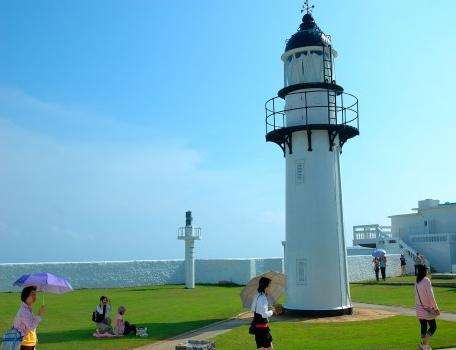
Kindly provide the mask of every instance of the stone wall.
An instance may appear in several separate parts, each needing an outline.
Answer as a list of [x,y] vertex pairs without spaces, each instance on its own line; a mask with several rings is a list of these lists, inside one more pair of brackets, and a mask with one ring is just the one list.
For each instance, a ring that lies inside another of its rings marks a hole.
[[[0,291],[10,291],[19,290],[11,285],[17,278],[26,273],[43,272],[48,272],[67,277],[74,288],[98,288],[129,287],[147,285],[174,284],[184,284],[184,260],[149,260],[147,261],[102,262],[17,264],[0,264]],[[215,259],[205,260],[199,259],[195,260],[196,283],[205,284],[215,284],[221,281],[227,281],[239,284],[244,284],[252,277],[270,270],[282,272],[282,258],[267,258],[265,259]],[[359,281],[373,279],[374,275],[371,262],[372,256],[348,256],[347,262],[350,281]],[[399,255],[388,255],[387,276],[400,275]]]
[[[348,273],[350,282],[355,282],[375,279],[375,275],[372,263],[372,256],[366,255],[354,255],[347,257]],[[386,273],[387,277],[398,276],[401,274],[400,261],[400,254],[394,254],[392,255],[387,255],[387,262]]]

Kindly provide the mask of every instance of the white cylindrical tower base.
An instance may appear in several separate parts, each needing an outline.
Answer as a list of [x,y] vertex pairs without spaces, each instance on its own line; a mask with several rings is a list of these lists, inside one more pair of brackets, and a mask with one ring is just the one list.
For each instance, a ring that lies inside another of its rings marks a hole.
[[185,282],[186,288],[191,289],[195,288],[195,278],[194,255],[194,240],[190,239],[185,241]]
[[313,314],[335,314],[350,313],[351,309],[346,262],[346,251],[344,238],[339,159],[340,151],[338,136],[334,141],[333,151],[329,150],[329,139],[327,130],[312,130],[311,139],[311,152],[309,148],[307,130],[292,133],[292,154],[286,153],[286,225],[285,268],[287,279],[285,307],[288,310]]

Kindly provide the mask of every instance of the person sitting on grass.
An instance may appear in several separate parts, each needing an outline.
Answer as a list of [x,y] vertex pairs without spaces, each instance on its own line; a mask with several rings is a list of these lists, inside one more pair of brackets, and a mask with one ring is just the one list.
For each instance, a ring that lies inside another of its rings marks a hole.
[[123,335],[136,334],[137,330],[135,325],[131,324],[127,321],[124,320],[124,316],[126,311],[126,309],[123,305],[118,308],[118,312],[114,319],[114,334],[117,335]]
[[436,323],[436,319],[440,312],[435,300],[431,282],[427,276],[427,268],[423,265],[419,265],[417,269],[417,274],[415,288],[415,294],[416,314],[420,323],[421,333],[421,338],[422,340],[419,349],[426,350],[431,350],[429,343],[431,338],[435,332],[437,327]]
[[37,342],[36,328],[37,328],[42,319],[45,309],[44,305],[41,306],[36,316],[32,312],[34,304],[36,300],[36,292],[37,288],[34,286],[29,286],[22,289],[21,298],[22,303],[20,308],[16,315],[14,322],[14,328],[20,332],[23,338],[21,344],[20,350],[34,350]]
[[92,320],[96,323],[97,327],[97,332],[101,334],[106,333],[112,333],[111,320],[109,317],[109,314],[111,307],[109,299],[105,296],[101,296],[99,305],[97,305],[95,310],[93,313]]

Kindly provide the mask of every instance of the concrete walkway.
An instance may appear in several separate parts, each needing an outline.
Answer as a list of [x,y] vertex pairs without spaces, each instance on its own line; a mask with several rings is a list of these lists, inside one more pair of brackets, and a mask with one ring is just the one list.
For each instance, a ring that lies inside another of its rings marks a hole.
[[[245,312],[231,319],[214,323],[202,328],[182,334],[172,338],[152,344],[143,346],[135,350],[174,350],[175,346],[188,340],[204,340],[212,338],[229,331],[244,324],[250,324],[250,312]],[[406,316],[415,316],[415,309],[403,307],[395,306],[371,304],[359,303],[353,303],[353,308],[359,308],[383,310]],[[438,318],[447,321],[456,322],[456,314],[454,313],[443,312]],[[446,349],[449,350],[456,350],[456,348]]]
[[[410,316],[416,316],[415,309],[397,306],[381,305],[374,304],[360,303],[352,302],[353,306],[356,308],[367,308],[384,310],[389,311],[403,315]],[[438,319],[449,321],[456,322],[456,313],[442,312]]]
[[224,333],[228,332],[234,328],[238,327],[244,324],[248,324],[250,322],[250,318],[245,318],[244,316],[250,313],[243,313],[234,318],[227,320],[211,324],[205,327],[200,328],[196,330],[185,333],[169,339],[152,344],[141,347],[135,350],[174,350],[176,345],[183,343],[187,340],[204,340],[212,338]]

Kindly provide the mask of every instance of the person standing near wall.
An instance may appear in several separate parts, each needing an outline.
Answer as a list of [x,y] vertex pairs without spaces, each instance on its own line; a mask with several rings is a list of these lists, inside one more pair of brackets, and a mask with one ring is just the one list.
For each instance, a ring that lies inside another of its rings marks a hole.
[[431,281],[427,276],[427,268],[423,265],[419,265],[417,269],[417,274],[415,288],[415,294],[416,314],[420,323],[421,337],[421,343],[418,349],[429,350],[431,349],[429,343],[437,328],[436,319],[440,312],[435,300]]
[[386,279],[386,267],[387,259],[385,255],[384,255],[380,257],[380,264],[379,262],[381,272],[382,280],[385,281]]
[[372,261],[374,268],[375,276],[377,281],[379,281],[379,279],[380,263],[379,258],[375,257]]
[[406,274],[406,260],[403,254],[402,253],[400,258],[401,272],[401,276],[405,276]]

